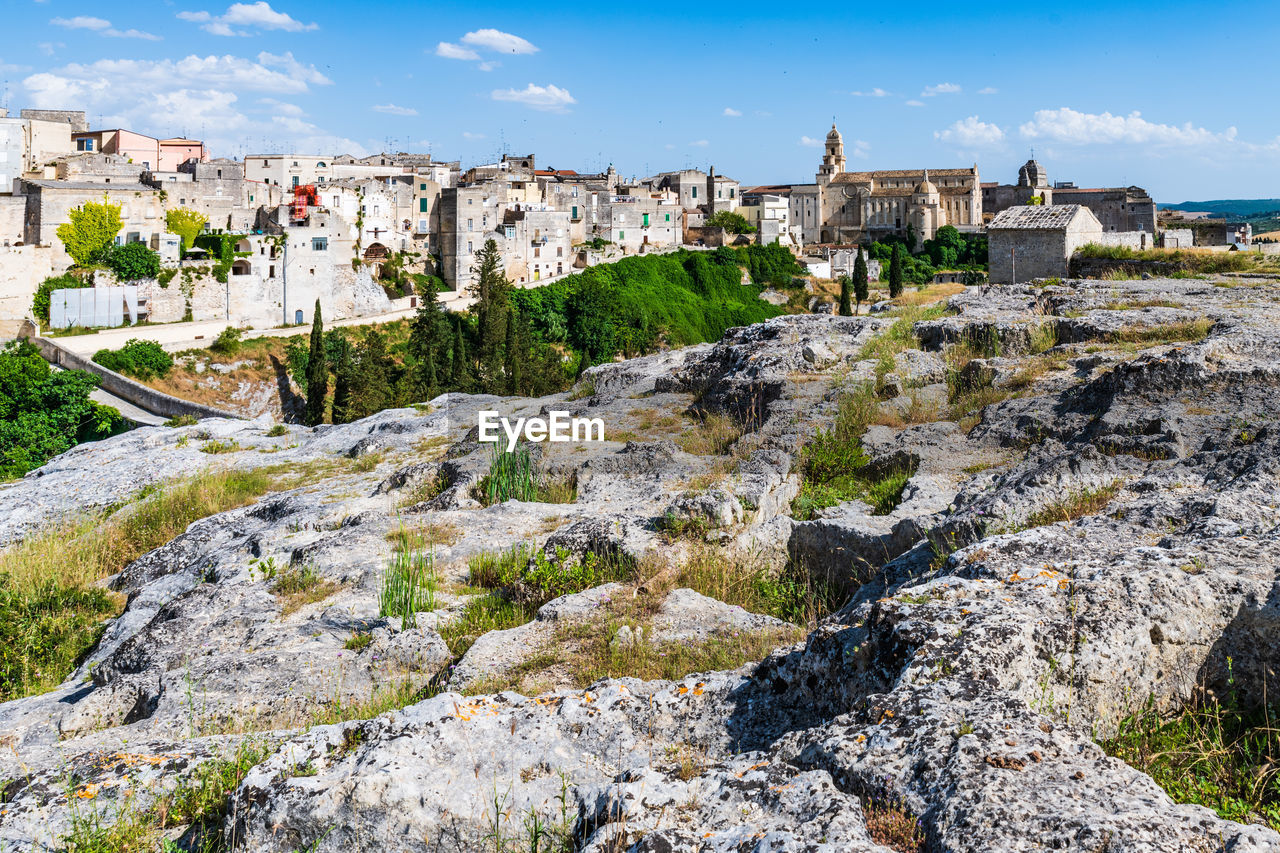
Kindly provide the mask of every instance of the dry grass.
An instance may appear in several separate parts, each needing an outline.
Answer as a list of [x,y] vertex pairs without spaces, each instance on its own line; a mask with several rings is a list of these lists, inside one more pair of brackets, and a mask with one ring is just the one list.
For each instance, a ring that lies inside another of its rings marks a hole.
[[966,288],[963,284],[956,282],[930,284],[922,289],[912,288],[907,288],[897,299],[893,300],[894,304],[902,307],[931,305],[963,292]]
[[339,584],[320,577],[310,565],[297,567],[289,566],[277,577],[270,590],[281,603],[281,616],[286,617],[306,605],[324,600],[331,596],[341,588]]
[[696,423],[675,439],[678,446],[689,454],[703,456],[719,456],[727,454],[733,445],[745,432],[745,425],[729,415],[721,413],[703,413]]
[[1199,342],[1206,338],[1212,326],[1212,322],[1204,317],[1195,320],[1157,325],[1126,325],[1109,337],[1110,342],[1143,344],[1151,346],[1180,342]]
[[464,536],[463,531],[454,524],[446,521],[435,521],[409,527],[401,526],[387,534],[386,538],[397,550],[412,551],[427,549],[434,545],[453,546]]
[[1061,500],[1051,503],[1029,516],[1023,526],[1029,528],[1070,521],[1086,516],[1097,514],[1108,505],[1123,486],[1123,482],[1117,481],[1109,485],[1095,490],[1086,489],[1071,494]]
[[0,553],[0,700],[46,691],[60,683],[100,636],[103,617],[115,616],[123,605],[123,597],[103,591],[97,584],[146,553],[176,538],[194,521],[252,502],[273,487],[271,478],[261,472],[219,470],[148,489],[119,508],[58,522]]

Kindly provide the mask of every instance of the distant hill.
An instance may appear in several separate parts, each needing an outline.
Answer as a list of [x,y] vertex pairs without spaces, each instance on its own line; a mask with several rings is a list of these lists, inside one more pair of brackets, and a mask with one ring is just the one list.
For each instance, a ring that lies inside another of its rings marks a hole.
[[1231,199],[1200,201],[1188,201],[1174,204],[1164,203],[1157,205],[1162,209],[1209,212],[1221,217],[1247,219],[1267,213],[1275,213],[1280,210],[1280,199],[1272,198],[1270,199]]

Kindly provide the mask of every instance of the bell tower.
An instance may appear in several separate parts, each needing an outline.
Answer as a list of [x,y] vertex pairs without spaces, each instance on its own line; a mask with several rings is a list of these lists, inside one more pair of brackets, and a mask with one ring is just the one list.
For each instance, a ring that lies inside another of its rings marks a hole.
[[845,160],[842,137],[834,121],[832,127],[826,137],[824,156],[816,177],[816,182],[821,185],[829,184],[835,176],[845,171]]

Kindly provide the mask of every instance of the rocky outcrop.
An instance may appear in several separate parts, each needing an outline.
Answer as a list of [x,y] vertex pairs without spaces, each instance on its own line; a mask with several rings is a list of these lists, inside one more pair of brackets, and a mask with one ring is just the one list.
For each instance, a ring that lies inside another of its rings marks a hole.
[[[862,357],[866,344],[896,321],[877,317],[782,317],[730,332],[719,343],[592,368],[570,400],[449,396],[344,426],[266,437],[264,423],[217,421],[181,429],[146,429],[77,449],[5,489],[0,539],[13,541],[73,508],[106,507],[151,484],[214,464],[272,469],[280,488],[250,505],[197,522],[109,580],[129,601],[82,667],[54,692],[2,704],[0,843],[11,849],[59,850],[87,801],[104,814],[143,810],[203,766],[259,737],[265,756],[229,796],[221,836],[231,850],[478,851],[508,838],[583,851],[886,851],[879,815],[888,804],[924,850],[1280,851],[1280,834],[1179,803],[1097,741],[1146,702],[1173,711],[1203,692],[1229,689],[1261,702],[1280,651],[1280,436],[1271,421],[1280,376],[1279,317],[1266,286],[1216,287],[1198,280],[969,288],[951,300],[949,315],[914,324],[921,346],[895,356],[892,371]],[[619,672],[619,660],[717,648],[743,635],[789,644],[799,633],[775,617],[703,595],[679,568],[692,551],[712,573],[719,561],[758,559],[759,589],[803,577],[837,583],[849,592],[802,640],[735,669],[648,680],[572,678],[551,651],[572,640]],[[814,430],[830,427],[841,391],[878,378],[881,421],[860,438],[869,475],[906,471],[895,506],[878,516],[866,502],[847,501],[798,522],[791,516],[800,450]],[[604,419],[614,441],[533,448],[536,464],[546,474],[577,484],[571,504],[511,501],[483,507],[474,490],[489,469],[489,449],[476,443],[477,412],[497,407],[511,418],[568,409]],[[457,641],[474,601],[469,562],[519,544],[561,566],[627,566],[643,575],[561,595],[524,618]],[[394,544],[416,534],[437,586],[411,626],[379,605]],[[272,584],[279,571],[305,567],[321,585],[312,600],[286,600]],[[953,411],[953,346],[970,359],[958,385],[992,390],[974,412]],[[545,657],[547,689],[470,695],[515,683]],[[196,431],[241,445],[231,454],[199,454]],[[907,396],[934,394],[937,416],[930,423]]]

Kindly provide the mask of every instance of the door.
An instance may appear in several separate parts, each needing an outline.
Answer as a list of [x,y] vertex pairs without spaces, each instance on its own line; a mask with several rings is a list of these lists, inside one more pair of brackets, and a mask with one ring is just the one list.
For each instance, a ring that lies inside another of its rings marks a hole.
[[303,311],[299,309],[295,311],[295,324],[300,325],[304,323],[304,315]]

